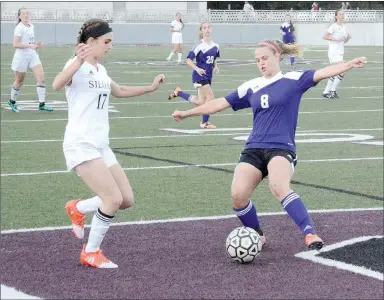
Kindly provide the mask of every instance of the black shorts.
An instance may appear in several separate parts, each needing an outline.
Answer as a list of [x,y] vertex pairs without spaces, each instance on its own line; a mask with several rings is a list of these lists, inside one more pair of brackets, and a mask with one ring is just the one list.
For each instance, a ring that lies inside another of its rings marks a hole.
[[295,153],[291,151],[282,149],[246,149],[242,151],[239,162],[244,162],[250,164],[262,172],[263,178],[268,176],[268,171],[267,167],[270,161],[273,157],[280,156],[284,157],[291,163],[294,168],[297,163],[297,157]]
[[206,80],[202,80],[197,82],[193,82],[195,88],[199,88],[206,85],[211,85],[211,80],[205,79]]

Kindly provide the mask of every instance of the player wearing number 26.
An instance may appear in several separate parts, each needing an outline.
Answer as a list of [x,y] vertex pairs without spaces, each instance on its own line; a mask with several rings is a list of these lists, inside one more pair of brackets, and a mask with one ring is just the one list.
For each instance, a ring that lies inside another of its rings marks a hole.
[[97,19],[91,19],[83,24],[79,32],[75,56],[67,62],[62,72],[57,75],[52,85],[54,90],[61,90],[64,86],[68,105],[68,122],[66,127],[63,145],[64,154],[68,170],[74,170],[93,192],[95,196],[89,199],[83,200],[78,199],[69,201],[65,207],[72,222],[73,234],[81,240],[84,236],[84,221],[86,213],[94,213],[88,241],[80,255],[80,262],[84,265],[99,268],[116,268],[117,266],[104,256],[100,250],[100,246],[117,210],[131,207],[134,201],[132,189],[125,173],[121,167],[109,145],[109,122],[108,111],[110,95],[119,98],[127,98],[142,95],[157,90],[159,86],[165,79],[163,75],[158,75],[150,86],[140,86],[136,87],[120,86],[109,77],[105,67],[98,62],[111,50],[113,37],[112,29],[107,22]]
[[264,244],[266,239],[260,227],[255,205],[249,199],[255,189],[264,177],[268,176],[269,187],[272,194],[281,204],[290,217],[297,225],[303,234],[306,246],[311,249],[319,249],[325,244],[315,231],[313,222],[300,196],[291,189],[290,183],[296,162],[295,132],[297,123],[299,106],[303,94],[322,80],[348,71],[353,68],[362,68],[367,62],[365,57],[356,58],[348,62],[329,66],[319,70],[295,71],[284,73],[280,71],[280,62],[283,56],[300,56],[300,46],[283,44],[279,41],[264,41],[257,45],[255,53],[256,63],[262,76],[244,83],[232,93],[223,98],[219,98],[187,111],[174,111],[173,116],[176,121],[180,121],[188,117],[216,113],[230,107],[235,111],[250,107],[253,111],[253,127],[234,173],[231,190],[231,198],[234,211],[245,226],[255,229],[260,235]]

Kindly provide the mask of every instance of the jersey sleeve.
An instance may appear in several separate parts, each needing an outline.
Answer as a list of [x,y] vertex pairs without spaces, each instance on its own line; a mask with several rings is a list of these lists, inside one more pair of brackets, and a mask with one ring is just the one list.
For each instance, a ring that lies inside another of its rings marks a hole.
[[187,58],[193,60],[195,59],[200,50],[200,43],[196,45],[195,45],[188,54]]
[[216,58],[220,58],[220,49],[218,43],[217,45],[217,51]]
[[172,21],[170,25],[171,27],[175,27],[175,21]]
[[334,32],[334,27],[335,29],[334,24],[332,24],[327,30],[327,31],[329,34],[333,34]]
[[18,36],[21,37],[23,33],[22,28],[23,27],[17,26],[16,27],[14,31],[14,36]]
[[297,83],[301,91],[302,90],[304,92],[308,90],[308,89],[317,85],[317,82],[314,82],[313,78],[316,71],[317,70],[307,70],[309,71],[304,71],[300,77],[297,81]]
[[234,111],[251,107],[249,100],[249,98],[251,94],[248,83],[244,83],[233,92],[225,97],[224,97],[231,106]]

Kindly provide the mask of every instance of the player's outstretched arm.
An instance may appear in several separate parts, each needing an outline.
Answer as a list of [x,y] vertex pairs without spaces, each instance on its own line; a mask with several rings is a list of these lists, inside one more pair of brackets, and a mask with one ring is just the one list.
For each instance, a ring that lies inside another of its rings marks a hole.
[[313,82],[318,82],[324,79],[339,75],[348,71],[353,68],[363,68],[367,62],[367,58],[365,57],[359,57],[347,62],[331,65],[324,68],[316,71],[314,74]]
[[156,76],[151,86],[121,86],[116,83],[112,80],[111,87],[111,92],[114,97],[119,98],[128,98],[143,95],[147,93],[153,92],[159,88],[160,84],[164,83],[165,79],[165,75],[161,74],[157,76]]
[[230,105],[226,99],[224,98],[218,98],[211,101],[209,101],[202,105],[189,110],[183,111],[176,111],[172,114],[173,118],[177,121],[181,121],[186,118],[190,117],[199,116],[205,114],[213,114],[221,111],[226,109],[230,107]]

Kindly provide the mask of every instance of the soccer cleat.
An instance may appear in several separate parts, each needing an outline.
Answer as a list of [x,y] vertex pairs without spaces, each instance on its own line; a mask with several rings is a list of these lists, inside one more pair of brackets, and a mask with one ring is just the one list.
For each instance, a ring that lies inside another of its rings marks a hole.
[[331,93],[324,93],[323,92],[322,97],[327,99],[331,99],[332,97]]
[[216,126],[208,122],[204,123],[201,122],[200,125],[201,128],[206,129],[216,129]]
[[19,112],[18,108],[16,103],[12,103],[11,100],[8,100],[8,103],[11,108],[13,112]]
[[331,94],[331,98],[334,99],[339,99],[339,97],[337,93],[335,92],[337,91],[332,91],[330,92]]
[[179,92],[181,91],[181,88],[178,87],[169,95],[168,100],[171,100],[177,97]]
[[68,215],[72,222],[72,230],[76,238],[81,239],[84,237],[84,222],[86,215],[81,213],[77,210],[76,206],[80,199],[76,199],[78,200],[71,200],[65,205],[65,209]]
[[42,111],[46,111],[50,112],[54,110],[52,108],[45,105],[40,105],[38,109]]
[[324,242],[323,241],[319,236],[311,234],[307,234],[305,237],[305,242],[307,246],[310,250],[319,250],[324,246]]
[[80,259],[80,263],[83,265],[96,268],[118,268],[118,265],[117,265],[112,262],[107,258],[104,256],[101,249],[95,252],[85,252],[85,250],[86,246],[84,244],[81,254]]

